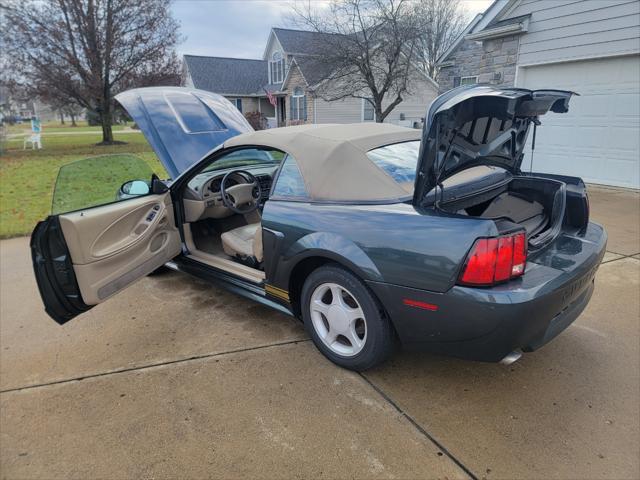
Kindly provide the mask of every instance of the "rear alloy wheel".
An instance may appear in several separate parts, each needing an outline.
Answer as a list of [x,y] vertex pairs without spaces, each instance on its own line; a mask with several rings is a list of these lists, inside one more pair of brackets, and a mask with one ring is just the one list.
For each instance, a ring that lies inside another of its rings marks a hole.
[[364,312],[352,294],[345,288],[335,283],[324,283],[317,286],[311,296],[310,309],[311,319],[315,331],[326,346],[336,354],[350,357],[358,354],[362,349],[366,341],[367,328]]
[[362,282],[351,273],[337,266],[324,266],[313,272],[307,279],[303,288],[302,296],[303,314],[305,325],[314,342],[324,355],[340,366],[355,370],[365,370],[385,360],[393,350],[395,342],[395,335],[390,322],[383,314],[376,300]]

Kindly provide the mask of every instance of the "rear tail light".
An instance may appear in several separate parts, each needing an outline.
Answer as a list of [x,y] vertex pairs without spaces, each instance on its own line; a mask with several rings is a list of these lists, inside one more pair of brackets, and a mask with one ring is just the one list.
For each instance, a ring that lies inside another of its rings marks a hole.
[[524,275],[527,255],[527,244],[525,231],[493,238],[481,238],[476,240],[468,256],[458,283],[465,285],[480,286],[489,286]]

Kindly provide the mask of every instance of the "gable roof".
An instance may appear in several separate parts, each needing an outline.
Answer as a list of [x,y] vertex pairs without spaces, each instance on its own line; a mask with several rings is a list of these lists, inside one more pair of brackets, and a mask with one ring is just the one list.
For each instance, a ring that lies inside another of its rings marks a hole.
[[319,45],[321,45],[325,37],[334,34],[311,31],[287,29],[281,28],[273,28],[272,31],[276,36],[285,53],[292,55],[318,55],[320,50]]
[[481,30],[491,23],[515,1],[513,0],[494,0],[492,4],[482,13],[476,15],[458,37],[448,50],[444,52],[437,62],[439,64],[446,62],[447,58],[454,52],[467,35],[469,35]]
[[470,40],[483,40],[491,38],[495,38],[527,32],[531,15],[527,14],[521,16],[498,20],[496,16],[484,29],[467,34],[466,38]]
[[282,83],[283,86],[287,85],[289,77],[294,70],[294,66],[296,66],[309,87],[313,87],[325,79],[326,79],[330,72],[329,64],[316,56],[298,55],[292,58],[292,62]]
[[192,80],[194,88],[205,90],[225,95],[244,95],[263,94],[262,87],[268,83],[267,72],[267,62],[262,60],[202,56],[184,55],[184,60]]

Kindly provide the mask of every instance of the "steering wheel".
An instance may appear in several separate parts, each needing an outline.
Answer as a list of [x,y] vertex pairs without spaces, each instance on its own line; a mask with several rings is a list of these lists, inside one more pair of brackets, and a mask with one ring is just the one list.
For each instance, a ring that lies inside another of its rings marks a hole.
[[[240,170],[235,170],[228,173],[223,177],[220,188],[223,205],[237,214],[248,214],[258,209],[262,193],[260,184],[254,175],[248,171]],[[231,175],[239,175],[246,178],[248,182],[239,184],[229,187],[226,186]]]

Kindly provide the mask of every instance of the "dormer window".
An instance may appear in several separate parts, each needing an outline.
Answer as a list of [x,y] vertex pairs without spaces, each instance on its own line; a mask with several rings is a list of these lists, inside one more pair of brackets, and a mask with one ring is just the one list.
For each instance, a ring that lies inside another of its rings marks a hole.
[[270,82],[275,84],[276,83],[282,83],[284,79],[285,73],[285,60],[281,52],[274,52],[271,59],[270,64]]

